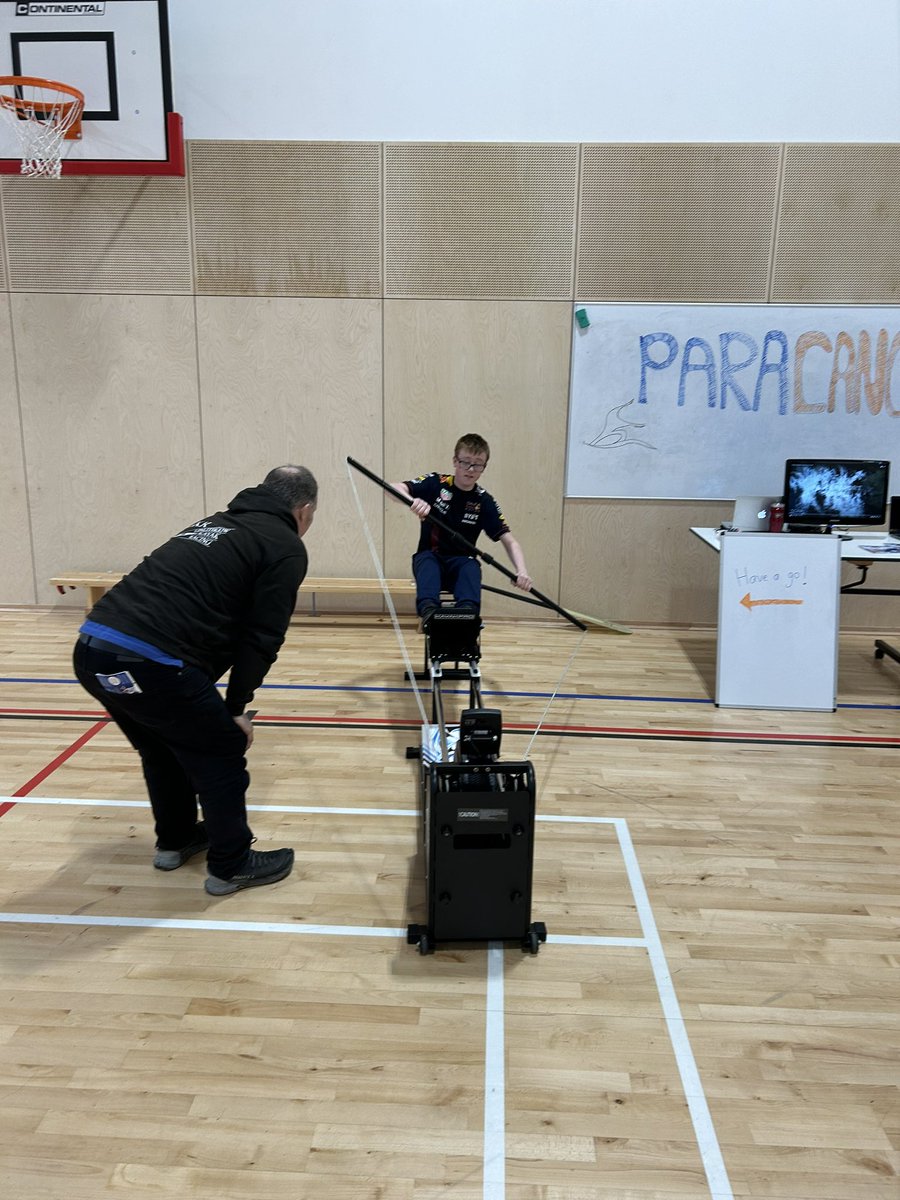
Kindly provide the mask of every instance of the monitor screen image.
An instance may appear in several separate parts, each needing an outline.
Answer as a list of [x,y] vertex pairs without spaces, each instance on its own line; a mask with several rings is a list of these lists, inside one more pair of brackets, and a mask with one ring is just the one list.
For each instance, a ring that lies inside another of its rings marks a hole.
[[839,460],[791,459],[786,462],[784,494],[785,498],[785,522],[791,526],[836,525],[879,525],[885,522],[888,494],[889,462],[882,460]]

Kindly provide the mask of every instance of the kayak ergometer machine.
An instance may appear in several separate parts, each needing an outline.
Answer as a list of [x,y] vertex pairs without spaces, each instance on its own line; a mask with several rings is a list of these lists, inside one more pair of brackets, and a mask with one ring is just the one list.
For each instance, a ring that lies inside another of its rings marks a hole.
[[[483,706],[480,667],[481,614],[471,609],[441,606],[423,621],[425,644],[425,671],[409,676],[430,681],[431,721],[423,721],[421,745],[408,748],[406,757],[420,759],[419,790],[423,816],[427,905],[427,924],[409,924],[407,938],[423,955],[431,953],[437,943],[478,940],[519,942],[523,950],[535,955],[548,936],[545,924],[531,919],[536,803],[535,775],[531,762],[501,759],[502,717],[500,709]],[[631,631],[608,622],[569,613],[534,589],[525,597],[483,585],[488,590],[552,609],[585,633],[588,623],[622,633]],[[446,679],[468,680],[468,706],[461,711],[457,725],[448,724],[442,685]],[[463,552],[482,559],[515,581],[516,576],[443,523],[435,514],[425,518],[455,537]],[[411,499],[348,456],[347,462],[409,507]]]
[[[420,795],[424,816],[427,925],[409,925],[407,939],[427,955],[437,942],[479,939],[496,940],[516,939],[534,955],[547,935],[545,924],[531,920],[535,811],[535,778],[531,762],[501,761],[502,717],[499,709],[482,706],[479,637],[481,621],[478,613],[442,607],[425,622],[426,652],[431,683],[432,723],[423,727],[422,746],[409,748],[408,757],[421,757]],[[445,662],[465,663],[469,680],[469,701],[455,729],[447,724],[442,689]]]

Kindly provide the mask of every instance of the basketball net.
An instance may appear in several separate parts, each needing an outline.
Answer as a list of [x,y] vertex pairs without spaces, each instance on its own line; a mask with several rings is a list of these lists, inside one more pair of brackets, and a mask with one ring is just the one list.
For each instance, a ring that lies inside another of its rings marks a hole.
[[31,77],[9,76],[0,78],[0,118],[18,142],[22,157],[21,174],[30,177],[60,178],[63,140],[80,138],[80,123],[84,105],[84,96],[78,89],[58,82]]

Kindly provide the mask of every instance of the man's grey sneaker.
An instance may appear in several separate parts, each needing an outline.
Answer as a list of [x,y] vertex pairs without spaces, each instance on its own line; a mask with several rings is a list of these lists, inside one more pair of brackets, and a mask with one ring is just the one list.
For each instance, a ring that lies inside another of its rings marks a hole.
[[276,882],[290,874],[294,864],[294,851],[288,847],[271,851],[250,851],[246,864],[236,873],[228,879],[222,879],[210,874],[205,883],[205,890],[211,895],[217,896],[228,895],[246,888],[260,886]]
[[168,850],[157,848],[153,862],[153,866],[157,869],[165,871],[175,870],[180,867],[195,855],[208,850],[209,844],[204,824],[202,821],[197,824],[194,835],[189,843],[180,849]]

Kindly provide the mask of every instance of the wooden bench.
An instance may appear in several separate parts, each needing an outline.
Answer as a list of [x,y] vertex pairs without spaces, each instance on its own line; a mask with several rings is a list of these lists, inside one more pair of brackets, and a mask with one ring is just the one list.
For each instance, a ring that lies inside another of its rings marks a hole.
[[88,610],[92,607],[108,589],[121,580],[123,573],[97,572],[71,572],[52,578],[49,582],[55,587],[59,593],[64,595],[66,591],[82,587],[88,590]]
[[[307,576],[302,585],[300,595],[312,595],[312,615],[317,615],[316,594],[374,594],[383,595],[381,581],[373,578],[335,578]],[[99,600],[104,593],[122,578],[122,573],[102,572],[70,572],[53,577],[50,582],[63,595],[67,589],[84,588],[88,591],[88,611]],[[394,578],[385,580],[390,593],[415,597],[415,585],[413,580]]]

